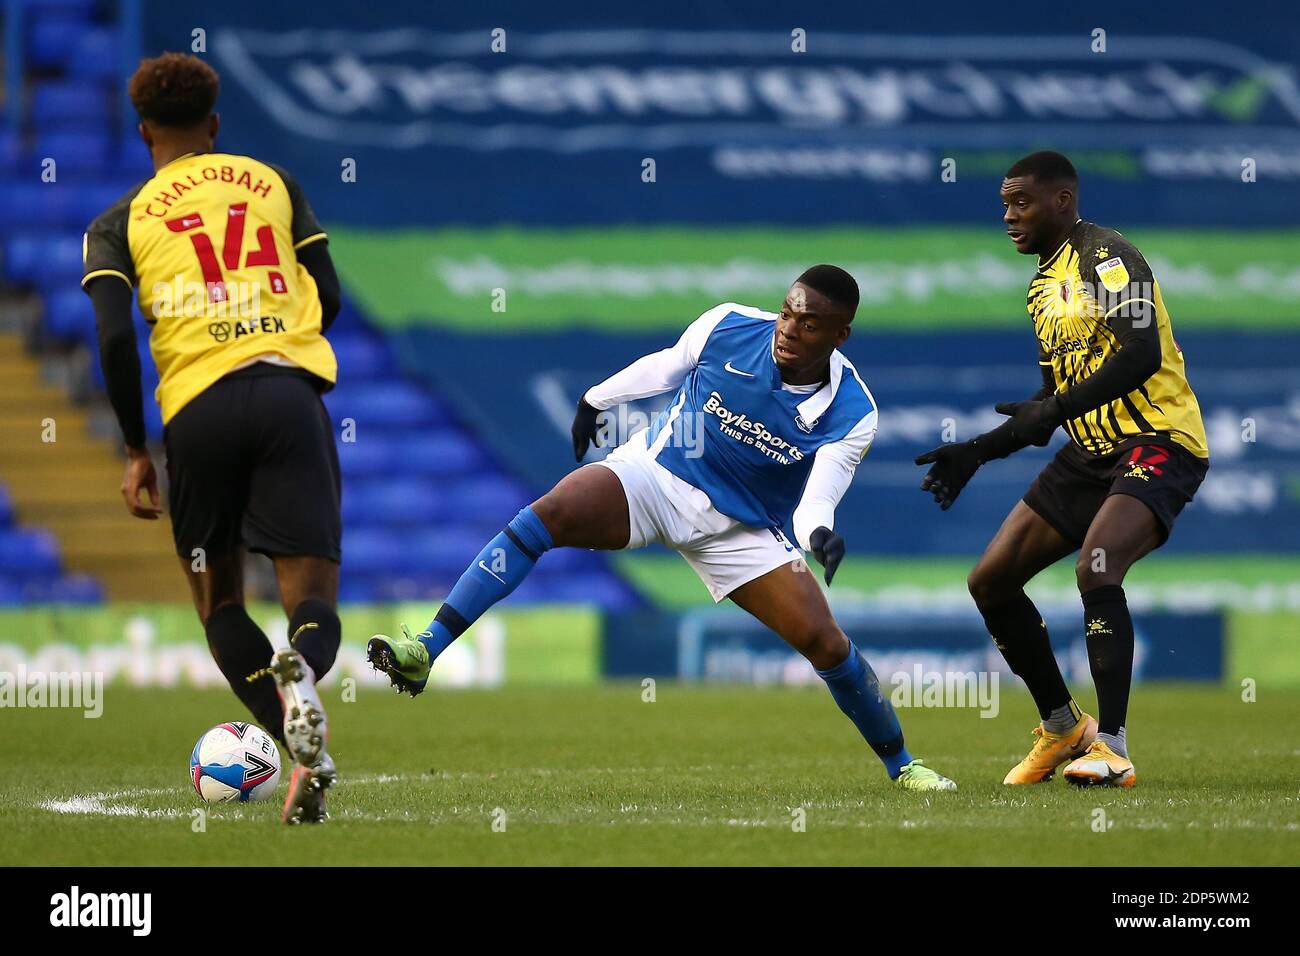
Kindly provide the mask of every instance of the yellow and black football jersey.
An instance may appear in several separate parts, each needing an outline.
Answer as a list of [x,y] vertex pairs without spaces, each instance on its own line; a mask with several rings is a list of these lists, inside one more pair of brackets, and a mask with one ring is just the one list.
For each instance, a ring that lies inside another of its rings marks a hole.
[[1027,310],[1034,323],[1045,378],[1060,394],[1093,374],[1123,346],[1109,323],[1121,310],[1145,303],[1154,317],[1160,346],[1161,366],[1144,384],[1108,404],[1068,420],[1064,426],[1073,441],[1087,451],[1098,455],[1111,453],[1123,442],[1138,436],[1165,436],[1201,459],[1209,458],[1208,446],[1198,402],[1186,379],[1182,353],[1173,337],[1171,321],[1150,267],[1135,247],[1118,232],[1080,219],[1059,249],[1041,263],[1028,288]]
[[245,156],[204,152],[175,159],[96,218],[84,236],[84,284],[99,276],[116,276],[138,289],[139,307],[151,326],[150,347],[161,379],[156,396],[165,423],[198,394],[229,372],[260,358],[300,367],[331,384],[337,376],[336,356],[321,332],[321,307],[314,279],[297,260],[296,250],[327,237],[298,187],[284,170]]

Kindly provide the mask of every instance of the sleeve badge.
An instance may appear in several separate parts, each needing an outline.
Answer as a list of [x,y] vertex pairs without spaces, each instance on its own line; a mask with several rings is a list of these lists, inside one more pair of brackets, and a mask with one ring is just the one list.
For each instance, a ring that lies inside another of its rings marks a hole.
[[1123,289],[1130,282],[1130,275],[1121,258],[1114,257],[1095,265],[1096,272],[1104,288],[1109,292],[1116,293]]

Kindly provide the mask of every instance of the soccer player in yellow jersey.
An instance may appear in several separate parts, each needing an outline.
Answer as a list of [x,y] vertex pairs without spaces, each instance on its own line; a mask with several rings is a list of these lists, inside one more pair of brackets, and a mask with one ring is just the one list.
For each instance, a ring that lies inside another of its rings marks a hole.
[[[969,589],[1009,667],[1026,682],[1043,720],[1030,754],[1007,774],[1006,784],[1038,783],[1049,779],[1062,762],[1068,782],[1129,787],[1137,779],[1127,749],[1125,727],[1133,663],[1134,631],[1122,584],[1129,567],[1166,541],[1177,516],[1196,491],[1208,470],[1208,447],[1198,404],[1185,376],[1184,365],[1158,285],[1144,257],[1120,233],[1080,219],[1077,206],[1078,178],[1071,161],[1057,152],[1037,152],[1010,167],[1001,188],[1007,234],[1020,253],[1038,256],[1038,267],[1029,285],[1027,307],[1038,341],[1043,388],[1029,400],[996,406],[1010,418],[996,429],[965,443],[944,445],[915,459],[932,466],[921,484],[946,511],[981,464],[1031,445],[1045,446],[1057,427],[1064,427],[1070,439],[1013,508],[969,576]],[[1071,697],[1053,655],[1044,622],[1023,588],[1038,572],[1077,550],[1076,578],[1083,602],[1085,638],[1098,700],[1098,718],[1082,713]]]
[[[323,335],[340,308],[339,287],[324,232],[298,187],[285,171],[249,157],[216,152],[218,75],[194,56],[169,53],[143,62],[128,84],[142,136],[157,172],[95,219],[84,236],[84,287],[93,300],[107,390],[125,439],[127,462],[121,490],[127,507],[137,518],[156,519],[160,515],[158,481],[145,439],[139,360],[130,307],[133,289],[150,328],[150,347],[161,379],[156,395],[162,411],[173,537],[212,655],[237,695],[264,726],[284,743],[296,762],[283,815],[288,824],[324,820],[326,790],[337,776],[326,746],[325,713],[314,685],[333,665],[341,639],[336,608],[341,537],[339,466],[331,423],[319,395],[336,381],[336,357]],[[243,547],[272,558],[292,643],[277,653],[243,607]]]

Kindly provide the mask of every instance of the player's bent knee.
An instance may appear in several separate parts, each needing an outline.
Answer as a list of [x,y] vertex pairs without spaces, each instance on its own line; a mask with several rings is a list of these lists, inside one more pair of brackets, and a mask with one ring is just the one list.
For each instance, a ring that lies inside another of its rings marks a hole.
[[805,635],[803,643],[798,649],[817,670],[827,670],[842,664],[849,654],[850,644],[846,634],[834,622],[814,627]]
[[573,518],[569,510],[553,491],[532,502],[530,508],[546,529],[556,546],[562,546],[571,538]]
[[1012,599],[1019,588],[1012,586],[1006,575],[999,572],[997,568],[981,562],[972,569],[967,580],[968,590],[979,609],[985,611],[998,607]]
[[1111,585],[1122,585],[1125,576],[1126,568],[1120,567],[1109,567],[1103,562],[1081,553],[1076,565],[1076,581],[1078,590],[1082,594],[1100,587]]

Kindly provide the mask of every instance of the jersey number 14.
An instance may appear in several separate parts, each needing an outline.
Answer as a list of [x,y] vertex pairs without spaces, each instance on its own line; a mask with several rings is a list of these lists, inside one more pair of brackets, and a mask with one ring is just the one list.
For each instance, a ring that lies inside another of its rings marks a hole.
[[[200,231],[204,224],[200,214],[194,213],[166,221],[167,228],[173,232],[188,234],[197,256],[210,302],[226,302],[227,292],[222,265],[230,272],[240,268],[248,203],[244,202],[230,205],[227,210],[226,227],[220,263],[211,240],[206,232]],[[257,248],[248,251],[243,263],[245,268],[281,265],[270,225],[262,225],[256,231]],[[283,274],[272,269],[267,276],[272,293],[283,294],[287,289]]]

